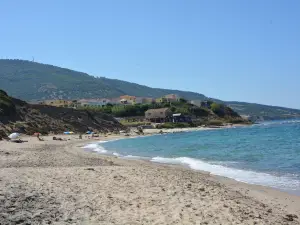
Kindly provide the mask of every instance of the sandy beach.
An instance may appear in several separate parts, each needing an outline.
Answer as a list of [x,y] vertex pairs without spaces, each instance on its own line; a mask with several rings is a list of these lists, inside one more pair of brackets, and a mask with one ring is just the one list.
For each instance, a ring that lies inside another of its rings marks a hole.
[[[5,141],[0,141],[0,224],[131,224],[265,224],[300,224],[300,197],[265,187],[240,183],[233,180],[208,174],[204,172],[195,171],[179,166],[166,165],[136,160],[127,160],[85,151],[81,147],[94,141],[90,139],[79,140],[76,136],[67,136],[68,141],[54,141],[51,136],[46,136],[44,141],[39,141],[34,137],[23,137],[28,142],[20,143],[13,143]],[[121,137],[120,136],[99,137],[102,141]]]

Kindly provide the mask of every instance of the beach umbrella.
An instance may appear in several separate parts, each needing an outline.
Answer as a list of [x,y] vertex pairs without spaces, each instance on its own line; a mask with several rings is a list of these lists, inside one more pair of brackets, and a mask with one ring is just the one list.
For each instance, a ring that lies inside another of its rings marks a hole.
[[10,139],[17,139],[20,135],[20,133],[13,133],[8,136]]
[[35,136],[41,135],[41,133],[37,132],[32,135]]

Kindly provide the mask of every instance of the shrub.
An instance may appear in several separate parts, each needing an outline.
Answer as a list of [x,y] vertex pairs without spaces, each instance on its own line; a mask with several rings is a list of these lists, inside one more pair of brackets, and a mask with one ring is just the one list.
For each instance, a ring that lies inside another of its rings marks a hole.
[[211,104],[211,110],[217,115],[221,117],[224,117],[225,114],[224,109],[224,105],[219,104],[214,102],[214,103]]
[[242,118],[232,118],[227,120],[226,121],[226,122],[234,124],[251,124],[251,122]]
[[197,117],[207,117],[210,113],[210,111],[208,109],[204,108],[195,107],[191,109],[192,114],[196,116]]
[[186,128],[191,127],[194,125],[187,123],[174,123],[168,122],[163,124],[157,125],[158,130],[159,129],[163,129],[163,128],[167,129],[178,128]]
[[223,121],[221,120],[210,120],[205,123],[207,125],[218,126],[222,126],[223,125]]
[[14,104],[9,96],[7,96],[6,92],[5,92],[1,90],[0,91],[0,115],[4,115],[7,116],[11,114],[11,113],[15,113],[16,109]]

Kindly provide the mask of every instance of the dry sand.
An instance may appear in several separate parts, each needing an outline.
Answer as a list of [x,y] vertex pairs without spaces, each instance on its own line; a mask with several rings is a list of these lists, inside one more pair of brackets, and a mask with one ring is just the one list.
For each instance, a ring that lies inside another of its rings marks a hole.
[[[35,138],[31,137],[25,138],[29,142],[21,143],[12,143],[0,140],[0,224],[123,224],[266,224],[300,224],[300,198],[292,195],[264,187],[244,184],[228,179],[176,166],[164,165],[141,161],[126,160],[84,151],[81,147],[92,140],[77,140],[74,136],[70,136],[70,141],[53,141],[51,137],[45,137],[45,142],[40,142]],[[108,138],[117,138],[110,135]]]

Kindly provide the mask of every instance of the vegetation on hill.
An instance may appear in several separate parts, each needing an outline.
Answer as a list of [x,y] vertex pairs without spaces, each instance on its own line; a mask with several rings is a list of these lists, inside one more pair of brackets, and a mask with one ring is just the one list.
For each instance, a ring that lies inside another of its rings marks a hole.
[[[204,124],[212,125],[221,125],[224,123],[245,123],[249,122],[240,117],[240,115],[227,106],[223,104],[212,102],[209,107],[198,107],[193,105],[189,103],[186,100],[182,99],[178,102],[166,103],[142,104],[130,105],[107,105],[103,107],[99,106],[87,106],[83,108],[85,108],[94,111],[110,114],[116,117],[120,117],[124,118],[129,117],[129,120],[133,120],[133,122],[129,123],[123,120],[123,124],[131,125],[135,125],[140,122],[135,121],[131,118],[138,117],[144,117],[146,111],[150,109],[169,108],[174,114],[179,113],[183,115],[190,116],[194,120],[194,124],[189,124],[189,126]],[[161,126],[164,128],[188,126],[185,124],[166,124]],[[217,124],[213,121],[218,121]]]
[[2,90],[0,90],[0,116],[7,116],[7,115],[15,113],[16,109],[14,104],[13,104],[12,100],[7,94],[7,93]]
[[[202,100],[209,99],[202,94],[191,92],[153,88],[124,81],[99,77],[94,77],[84,73],[49,65],[33,62],[21,60],[0,60],[0,89],[4,89],[14,97],[26,100],[58,99],[70,99],[112,97],[117,97],[125,94],[144,97],[160,97],[169,94],[176,94],[186,99],[191,100],[197,99]],[[234,110],[242,115],[259,116],[266,118],[281,118],[300,117],[300,110],[293,109],[240,102],[224,102],[216,99],[217,102],[228,104]]]
[[125,128],[118,122],[112,116],[98,112],[94,112],[87,110],[78,110],[70,108],[64,108],[42,105],[32,105],[18,99],[9,97],[4,91],[0,90],[0,139],[10,132],[17,132],[31,134],[38,132],[45,134],[52,132],[53,133],[61,133],[68,130],[75,132],[85,132],[89,130],[105,132],[111,132],[120,130]]
[[248,115],[254,118],[254,119],[257,118],[261,117],[266,120],[282,119],[295,118],[299,118],[300,116],[300,110],[296,109],[292,109],[283,107],[273,106],[269,106],[260,104],[241,102],[237,102],[231,101],[233,102],[227,102],[226,104],[230,107],[232,108],[241,115]]
[[205,96],[197,93],[163,89],[153,88],[128,82],[113,79],[109,79],[102,77],[97,78],[84,73],[49,65],[21,60],[0,60],[0,89],[4,89],[12,95],[12,96],[26,100],[52,99],[57,98],[69,99],[90,98],[113,97],[118,97],[126,94],[145,97],[160,97],[172,93],[177,94],[188,99],[205,99]]
[[82,107],[93,111],[103,112],[104,113],[110,114],[116,117],[133,117],[144,116],[146,111],[149,109],[155,109],[169,107],[173,113],[181,113],[185,115],[193,115],[201,117],[202,116],[208,116],[210,113],[208,109],[194,106],[192,104],[179,102],[175,102],[173,103],[161,103],[147,104],[125,105],[112,105],[108,104],[108,105],[102,107],[100,106],[90,106]]

